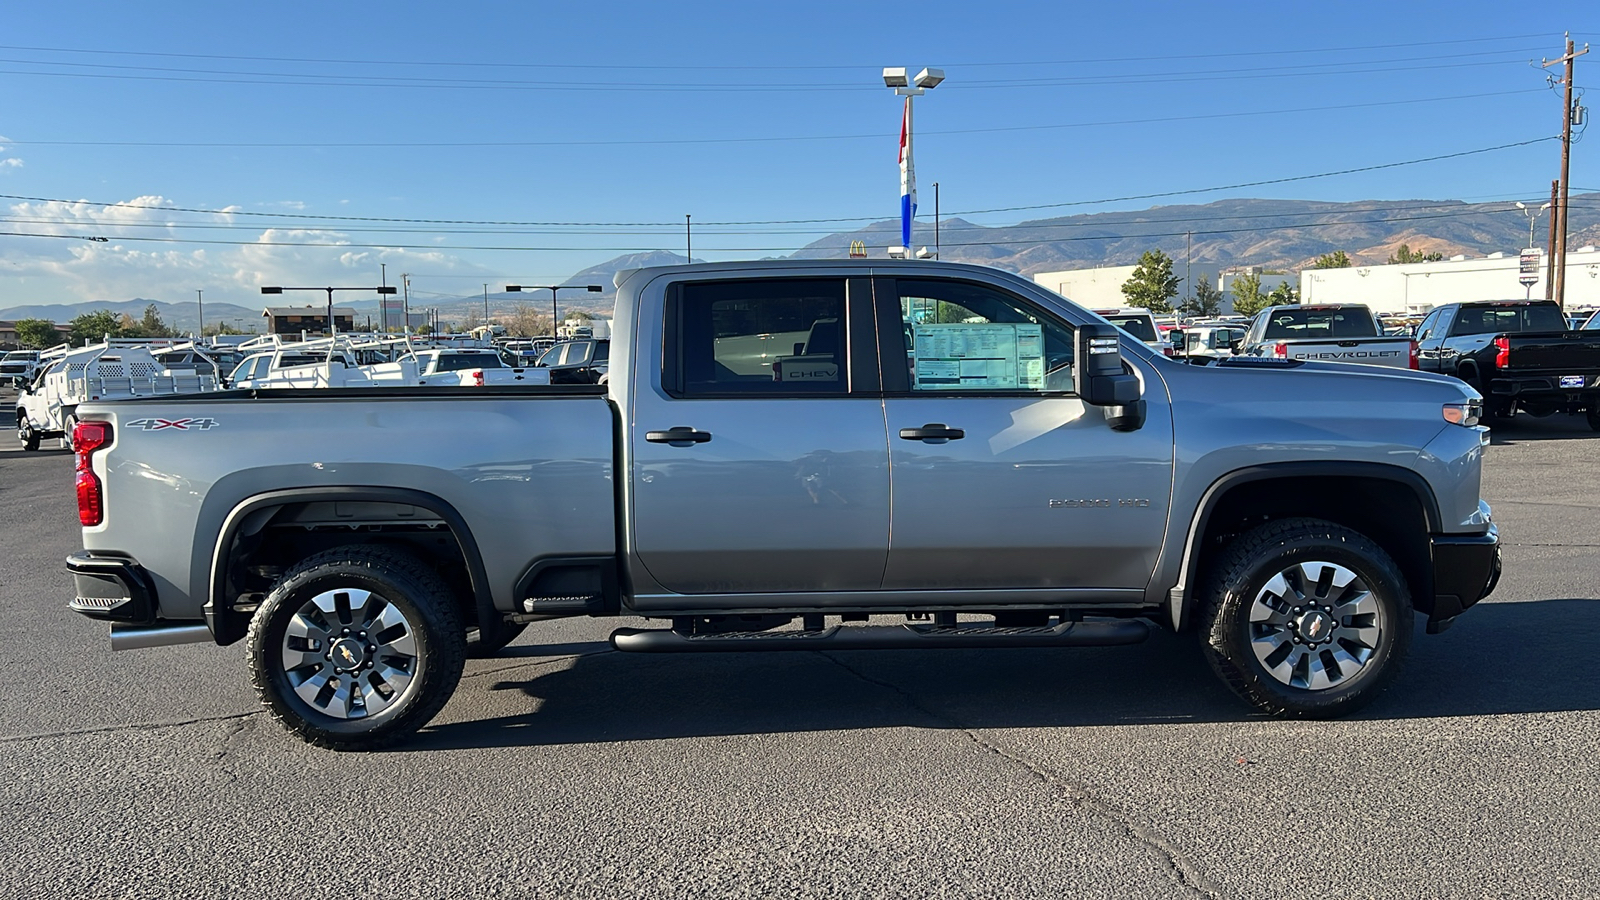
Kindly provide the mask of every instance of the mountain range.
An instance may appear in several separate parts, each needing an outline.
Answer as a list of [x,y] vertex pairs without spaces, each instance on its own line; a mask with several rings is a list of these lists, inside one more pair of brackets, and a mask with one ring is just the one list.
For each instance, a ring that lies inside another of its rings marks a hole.
[[[1475,204],[1452,200],[1404,200],[1337,202],[1229,198],[1211,203],[1153,207],[1143,211],[1094,213],[1030,220],[1007,226],[982,226],[957,217],[934,223],[918,220],[916,244],[937,249],[942,260],[988,265],[1026,275],[1057,270],[1134,264],[1148,250],[1159,249],[1173,259],[1180,274],[1188,264],[1206,271],[1248,265],[1290,271],[1308,267],[1319,256],[1343,249],[1357,266],[1383,264],[1403,243],[1414,251],[1479,256],[1498,251],[1515,252],[1528,242],[1528,218],[1508,201]],[[623,255],[575,273],[564,284],[602,286],[602,292],[562,291],[560,308],[608,316],[614,304],[613,276],[622,269],[685,263],[686,257],[668,250]],[[33,303],[0,308],[0,319],[45,318],[60,322],[103,308],[138,318],[152,301],[168,324],[187,331],[197,325],[197,303],[136,299],[63,304]],[[854,240],[863,242],[869,257],[886,258],[888,245],[898,244],[900,221],[884,220],[850,232],[833,233],[801,248],[791,258],[846,257]],[[1600,192],[1571,196],[1569,235],[1571,248],[1600,243]],[[447,322],[482,313],[484,297],[480,294],[412,301],[413,310],[433,306]],[[207,322],[226,321],[250,328],[261,316],[261,308],[217,302],[205,306]],[[549,303],[548,291],[489,294],[491,316],[530,303]],[[337,303],[357,310],[357,318],[378,317],[377,299]],[[1537,221],[1535,246],[1545,246],[1549,214]]]

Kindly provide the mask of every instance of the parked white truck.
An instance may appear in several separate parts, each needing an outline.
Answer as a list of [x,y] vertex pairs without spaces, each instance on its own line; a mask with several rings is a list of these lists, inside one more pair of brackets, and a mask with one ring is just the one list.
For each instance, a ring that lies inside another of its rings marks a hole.
[[[33,381],[22,384],[15,410],[18,440],[26,450],[37,450],[43,438],[60,437],[63,446],[69,446],[79,405],[86,402],[199,393],[217,389],[218,379],[189,369],[169,370],[158,361],[148,345],[139,342],[114,340],[77,349],[63,347],[42,353]],[[178,348],[202,352],[191,344],[165,345],[162,350]]]

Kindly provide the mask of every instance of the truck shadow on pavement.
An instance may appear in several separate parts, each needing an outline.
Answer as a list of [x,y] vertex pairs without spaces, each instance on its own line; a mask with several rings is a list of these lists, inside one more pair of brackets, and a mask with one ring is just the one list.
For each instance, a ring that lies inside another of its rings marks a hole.
[[1600,438],[1600,434],[1589,428],[1585,415],[1554,415],[1539,419],[1521,413],[1512,420],[1489,422],[1492,446],[1555,440],[1583,440]]
[[[401,751],[553,745],[892,727],[947,729],[1109,726],[1266,721],[1229,692],[1206,666],[1194,636],[1158,633],[1142,645],[1121,648],[969,651],[865,651],[655,655],[612,653],[603,642],[555,645],[542,668],[504,667],[466,678],[449,712],[487,717],[437,724],[402,746]],[[1600,634],[1600,599],[1559,600],[1480,604],[1444,635],[1424,635],[1419,624],[1407,665],[1389,691],[1352,719],[1387,720],[1600,709],[1600,668],[1585,663]],[[537,645],[511,648],[532,661],[544,655]]]

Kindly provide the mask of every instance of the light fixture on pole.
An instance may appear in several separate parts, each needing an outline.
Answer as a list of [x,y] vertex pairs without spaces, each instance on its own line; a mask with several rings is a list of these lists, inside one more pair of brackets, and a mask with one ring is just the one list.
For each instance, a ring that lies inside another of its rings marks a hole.
[[261,294],[278,295],[291,291],[325,291],[327,296],[327,313],[328,335],[333,338],[337,332],[333,306],[333,292],[338,291],[374,291],[381,295],[391,295],[396,293],[396,289],[390,286],[368,287],[299,287],[265,286],[260,288]]
[[552,294],[552,337],[559,339],[557,312],[557,291],[561,289],[584,290],[594,293],[598,293],[604,290],[602,285],[506,285],[506,292],[517,292],[541,290],[550,290]]
[[942,69],[923,68],[913,79],[908,79],[906,68],[883,68],[882,77],[886,86],[905,98],[900,139],[899,160],[901,183],[901,238],[902,256],[910,256],[912,244],[912,224],[917,204],[914,168],[912,156],[912,100],[937,86],[946,78]]
[[1530,250],[1535,249],[1534,242],[1535,223],[1537,219],[1541,214],[1550,209],[1551,204],[1547,202],[1538,208],[1538,210],[1533,210],[1521,201],[1517,201],[1515,205],[1520,210],[1529,218],[1529,232],[1530,236],[1527,246]]

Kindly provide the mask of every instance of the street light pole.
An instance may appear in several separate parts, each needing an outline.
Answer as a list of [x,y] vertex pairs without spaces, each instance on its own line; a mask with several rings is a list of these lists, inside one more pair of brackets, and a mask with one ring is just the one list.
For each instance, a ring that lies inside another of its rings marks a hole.
[[942,69],[923,68],[913,79],[908,79],[906,68],[883,68],[882,77],[886,86],[905,98],[901,131],[899,161],[901,181],[901,251],[890,255],[910,257],[912,253],[912,223],[917,205],[914,169],[912,157],[912,100],[937,86],[946,78]]
[[[1531,209],[1521,201],[1517,201],[1514,205],[1529,218],[1529,238],[1526,252],[1538,252],[1534,246],[1535,232],[1535,224],[1538,216],[1550,209],[1552,204],[1547,202],[1536,210]],[[1531,283],[1525,286],[1525,298],[1531,298]]]
[[196,290],[197,295],[198,311],[200,325],[199,332],[199,338],[203,343],[204,335],[203,295],[203,290]]
[[561,289],[584,290],[594,293],[602,292],[604,288],[600,285],[544,285],[540,286],[528,285],[506,285],[506,291],[514,293],[523,291],[550,290],[552,294],[552,338],[559,339],[557,312],[557,291]]

